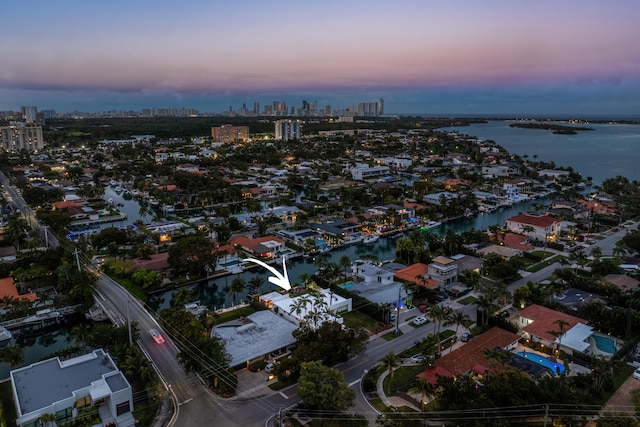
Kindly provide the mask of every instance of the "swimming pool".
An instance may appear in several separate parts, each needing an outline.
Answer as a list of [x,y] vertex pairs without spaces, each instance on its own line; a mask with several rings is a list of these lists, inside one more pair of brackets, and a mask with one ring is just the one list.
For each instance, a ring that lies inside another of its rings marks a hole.
[[342,285],[340,285],[341,288],[346,289],[350,288],[350,287],[354,286],[355,283],[353,282],[349,282],[347,283],[346,283]]
[[593,334],[592,336],[596,344],[596,347],[601,351],[611,354],[615,354],[617,350],[616,349],[615,342],[612,338],[605,336]]
[[518,352],[517,354],[525,358],[550,370],[554,374],[562,373],[566,370],[563,364],[555,362],[543,356],[536,353],[524,352]]

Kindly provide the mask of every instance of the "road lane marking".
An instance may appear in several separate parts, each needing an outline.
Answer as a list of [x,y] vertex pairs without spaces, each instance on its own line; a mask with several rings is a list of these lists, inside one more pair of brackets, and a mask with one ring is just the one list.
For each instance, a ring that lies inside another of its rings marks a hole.
[[362,379],[358,379],[354,381],[349,384],[349,387],[351,387],[360,382],[361,380]]
[[182,402],[178,403],[178,406],[181,406],[186,404],[192,401],[194,399],[192,398],[188,398],[188,399]]

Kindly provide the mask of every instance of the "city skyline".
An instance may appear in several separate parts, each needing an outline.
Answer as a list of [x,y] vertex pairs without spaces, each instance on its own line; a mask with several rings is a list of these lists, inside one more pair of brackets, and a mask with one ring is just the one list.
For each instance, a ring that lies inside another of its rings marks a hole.
[[179,3],[163,1],[153,3],[116,1],[97,4],[72,0],[56,5],[35,0],[27,14],[16,2],[5,6],[6,14],[30,20],[27,28],[23,19],[8,19],[0,33],[13,42],[0,46],[3,67],[0,71],[0,111],[31,105],[60,112],[81,111],[138,110],[145,108],[194,108],[202,112],[218,112],[280,100],[296,106],[304,100],[341,109],[384,97],[386,114],[571,115],[638,115],[640,110],[640,53],[633,45],[640,36],[640,4],[630,0],[608,3],[589,1],[518,3],[495,1],[475,2],[464,0],[442,4],[417,1],[385,2],[379,1],[309,4],[284,1],[266,3],[246,0],[210,2],[195,0]]

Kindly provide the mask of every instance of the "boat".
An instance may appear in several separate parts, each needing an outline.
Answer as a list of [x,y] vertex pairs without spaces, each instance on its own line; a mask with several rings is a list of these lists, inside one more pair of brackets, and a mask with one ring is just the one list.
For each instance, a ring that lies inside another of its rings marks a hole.
[[425,227],[428,229],[435,228],[441,225],[441,222],[430,220],[428,220],[424,226]]
[[57,319],[63,316],[59,312],[52,309],[43,309],[37,311],[35,315],[27,317],[23,321],[23,323],[35,323],[50,320]]
[[198,300],[195,302],[189,303],[184,305],[185,310],[192,314],[196,316],[198,316],[204,312],[209,309],[205,306],[200,304]]
[[380,236],[376,234],[372,234],[364,239],[362,243],[367,244],[375,242],[380,238]]
[[0,342],[4,341],[9,340],[12,338],[12,333],[3,326],[0,326]]

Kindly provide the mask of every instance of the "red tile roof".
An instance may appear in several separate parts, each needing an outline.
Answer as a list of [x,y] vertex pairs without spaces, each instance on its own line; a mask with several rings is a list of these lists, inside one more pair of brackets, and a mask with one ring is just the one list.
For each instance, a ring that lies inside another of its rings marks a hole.
[[586,320],[545,307],[535,304],[533,304],[519,311],[519,316],[532,321],[528,325],[522,328],[522,330],[532,335],[551,341],[555,340],[556,336],[549,331],[559,331],[559,325],[555,322],[560,319],[568,323],[564,327],[564,331],[567,331],[579,323],[587,324]]
[[253,239],[246,236],[239,235],[241,236],[236,236],[230,239],[229,243],[233,245],[237,245],[242,246],[248,249],[253,251],[257,245],[265,242],[274,241],[281,243],[285,242],[280,238],[273,236],[269,236],[261,237]]
[[32,302],[37,299],[37,294],[32,292],[26,294],[20,295],[15,285],[13,277],[8,277],[4,278],[0,278],[0,297],[8,296],[15,299],[26,299]]
[[163,253],[155,254],[149,256],[150,259],[137,258],[130,260],[133,264],[133,272],[141,269],[146,269],[158,272],[159,271],[167,270],[171,267],[168,262],[168,252]]
[[544,215],[538,216],[527,214],[519,214],[508,219],[508,221],[515,222],[519,223],[533,226],[546,228],[557,222],[561,222],[559,219]]
[[419,279],[416,277],[426,275],[428,271],[428,265],[421,263],[416,263],[402,269],[396,271],[394,274],[396,278],[412,283],[429,288],[439,287],[439,283],[429,278]]
[[[493,328],[473,339],[450,353],[445,354],[434,362],[435,368],[441,368],[455,376],[461,375],[476,369],[480,370],[490,365],[489,361],[484,353],[484,349],[506,348],[518,341],[519,337],[518,335],[494,326]],[[428,369],[417,376],[429,379]]]
[[499,235],[497,236],[498,240],[502,242],[506,246],[513,249],[519,250],[523,252],[531,250],[536,248],[532,245],[524,243],[528,240],[529,237],[513,233],[507,233],[503,236]]

